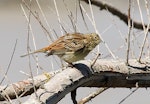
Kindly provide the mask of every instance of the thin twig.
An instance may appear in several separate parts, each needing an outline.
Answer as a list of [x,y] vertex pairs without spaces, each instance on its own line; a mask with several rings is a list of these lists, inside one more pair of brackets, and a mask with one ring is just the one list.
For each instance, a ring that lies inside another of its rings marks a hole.
[[91,65],[92,68],[93,66],[101,54],[99,53],[97,53],[97,54]]
[[21,70],[19,72],[24,75],[30,77],[30,74],[27,73]]
[[92,18],[92,23],[96,33],[99,33],[97,29],[94,17],[94,15],[92,7],[91,0],[88,0],[90,8],[90,10]]
[[92,20],[86,11],[82,4],[80,4],[80,5],[82,12],[84,12],[87,17],[92,24]]
[[137,88],[135,89],[128,95],[117,104],[119,104],[123,103],[127,98],[131,96],[134,92],[138,90],[140,88]]
[[[134,44],[137,41],[136,36],[134,32],[134,24],[133,21],[131,21],[131,30],[133,30],[132,32],[132,38],[130,38],[130,42],[132,42],[132,45],[133,47],[132,50],[130,49],[130,57],[135,58],[136,59],[135,52],[138,50],[134,49],[136,47],[134,46],[135,44]],[[130,11],[132,13],[132,18],[134,20],[134,13],[135,13],[135,1],[134,0],[132,0],[132,8],[131,9],[132,11]],[[131,40],[132,40],[132,41]],[[134,40],[134,41],[133,41]],[[131,44],[130,44],[131,45]],[[136,50],[136,51],[135,50]]]
[[8,100],[11,104],[12,102],[12,101],[8,94],[5,92],[5,90],[8,86],[7,84],[5,87],[0,90],[2,92],[6,95],[5,96],[1,94],[1,95],[5,100],[6,101],[8,102]]
[[[117,31],[119,32],[120,36],[124,41],[125,39],[122,33],[121,34],[121,30],[119,28],[121,27],[118,27],[114,18],[115,17],[110,14],[108,14],[111,20],[112,20],[112,24],[111,25],[115,26]],[[106,8],[106,9],[108,12],[110,11]],[[101,34],[102,34],[102,33],[101,32]]]
[[[51,33],[53,30],[50,26],[44,13],[40,5],[39,0],[36,0],[36,2],[38,6],[43,17],[46,24],[50,31]],[[51,36],[49,32],[47,30],[43,25],[41,21],[38,19],[38,21],[42,27],[46,32],[47,34],[47,38],[49,41],[50,42],[54,40],[54,36],[53,35]],[[43,27],[44,27],[45,28],[43,28]]]
[[[109,10],[109,12],[121,19],[125,24],[128,24],[128,16],[124,13],[123,13],[118,9],[113,6],[112,6],[107,3],[101,2],[103,1],[95,0],[91,0],[91,3],[96,6],[100,7],[100,10],[107,9]],[[132,19],[131,18],[131,22],[133,22],[134,26],[136,29],[140,29],[143,30],[143,24],[142,24],[139,22],[135,21]],[[89,3],[88,0],[81,0],[87,3]],[[148,25],[144,24],[145,27],[148,27],[146,26]],[[150,32],[150,29],[149,30]]]
[[[30,10],[30,8],[27,3],[23,0],[22,1],[22,2],[24,5],[29,11],[31,11],[31,15],[32,14],[34,18],[38,21],[43,30],[45,31],[48,36],[45,36],[48,37],[49,35],[50,39],[47,40],[51,42],[52,41],[53,43],[54,40],[52,36],[51,36],[49,32],[43,24],[38,16],[33,12],[32,11],[32,10]],[[22,5],[22,7],[23,7],[23,6]]]
[[[75,34],[77,31],[77,24],[72,12],[70,11],[67,5],[64,0],[63,1],[63,2],[67,11],[68,11],[69,15],[68,16],[70,20],[73,27]],[[76,15],[77,15],[77,14],[76,13]]]
[[92,99],[95,98],[95,97],[103,92],[109,88],[107,87],[103,88],[100,88],[98,89],[94,92],[90,94],[86,97],[82,99],[77,103],[79,104],[84,104],[88,102]]
[[[148,3],[147,0],[145,0],[146,5],[147,15],[149,22],[147,27],[146,30],[144,28],[144,34],[145,34],[142,46],[141,47],[140,55],[139,56],[139,60],[137,61],[141,62],[141,60],[144,48],[146,42],[147,36],[148,38],[148,34],[150,23],[150,16],[148,7]],[[138,0],[138,2],[139,2],[139,1]],[[139,8],[140,8],[140,7],[139,6]],[[145,26],[144,25],[144,27],[145,27]]]
[[[23,3],[27,9],[30,10],[30,11],[33,16],[39,23],[43,30],[44,29],[44,30],[50,38],[50,40],[49,41],[53,42],[55,40],[53,39],[54,37],[51,36],[48,30],[46,29],[46,27],[43,25],[43,23],[41,22],[40,18],[34,12],[32,12],[32,10],[31,11],[27,3],[23,0]],[[44,18],[45,18],[45,20],[48,27],[50,28],[50,27],[43,12],[44,14],[40,5],[39,2],[37,2],[38,6],[40,8],[40,10]],[[56,33],[55,30],[52,30],[55,34],[58,39],[58,35]],[[31,33],[33,37],[32,27],[30,26],[31,29],[30,30],[31,30]],[[25,15],[27,20],[28,19],[27,16]],[[21,4],[22,8],[24,7]],[[38,65],[38,69],[40,66]],[[59,63],[56,61],[57,63]],[[24,12],[25,12],[23,9]],[[24,14],[26,14],[24,13]],[[37,63],[37,61],[36,62]],[[63,28],[63,27],[62,27]],[[36,49],[35,49],[36,50]],[[56,59],[55,59],[56,60]]]
[[[6,76],[3,77],[5,77],[10,85],[5,85],[7,86],[3,88],[0,92],[1,92],[5,94],[6,96],[3,98],[7,99],[11,104],[12,102],[12,101],[9,95],[7,95],[9,94],[5,92],[5,89],[8,89],[6,88],[11,87],[13,92],[14,92],[14,96],[16,97],[17,101],[21,103],[21,102],[18,95],[16,91],[16,89],[13,83],[8,77],[8,76],[2,73],[4,73],[3,69],[1,73]],[[1,93],[0,94],[1,96]]]
[[76,28],[75,26],[75,32],[77,32],[77,23],[78,11],[78,7],[77,3],[78,5],[78,0],[76,0],[75,5],[75,19],[74,20]]
[[[70,30],[68,31],[74,32],[66,22],[64,22],[61,18],[61,24],[60,24],[62,28],[62,31],[63,29],[66,33],[66,31],[64,27],[66,27]],[[50,8],[51,13],[52,13],[57,16],[56,10],[53,10],[53,8]],[[53,29],[54,34],[55,32],[55,30]],[[58,35],[57,36],[58,38]]]
[[80,0],[79,1],[79,9],[81,13],[82,18],[86,29],[88,30],[86,31],[89,31],[88,26],[85,20],[85,19],[82,8],[81,9],[81,4]]
[[[119,48],[112,51],[114,53],[118,52],[119,50],[125,47],[127,43],[125,43],[121,45],[120,46]],[[111,56],[111,54],[108,54],[103,57],[101,58],[106,58]],[[140,37],[138,36],[142,36],[140,35],[144,33],[141,33],[137,35],[136,34],[135,38]],[[133,37],[131,40],[130,38],[130,42],[133,42],[134,41]]]
[[64,30],[62,25],[61,22],[60,16],[58,10],[56,0],[53,0],[56,12],[58,21],[60,27],[61,35],[63,35],[63,30]]
[[[116,58],[114,54],[111,50],[108,45],[103,39],[101,35],[101,34],[98,33],[100,37],[108,51],[115,60]],[[81,8],[84,12],[90,21],[92,23],[93,23],[91,18],[90,17],[87,13],[83,6],[81,4]],[[97,30],[97,32],[98,32],[98,31]]]
[[[34,34],[32,30],[32,27],[30,23],[29,24],[29,19],[26,12],[25,11],[25,10],[22,4],[21,3],[21,8],[24,14],[29,26],[28,28],[30,29],[31,34],[33,42],[34,48],[34,50],[38,49],[36,48],[36,44]],[[38,58],[36,54],[36,58],[37,70],[37,75],[38,73],[38,67],[39,69]],[[29,13],[33,15],[31,9],[26,3],[26,6],[28,6],[28,10],[31,12]],[[30,49],[31,48],[27,46],[29,49],[26,50],[30,51]],[[22,1],[25,5],[25,1],[23,0]],[[29,30],[28,29],[28,31],[29,31]],[[29,38],[29,37],[28,36],[28,38]]]
[[[30,37],[30,30],[31,32],[34,45],[35,49],[36,47],[35,41],[33,33],[30,22],[31,16],[31,12],[32,14],[31,9],[31,4],[32,0],[30,0],[29,10],[29,14],[28,18],[24,10],[25,9],[21,9],[24,11],[24,14],[27,20],[28,24],[27,38],[27,50],[29,55],[30,50],[29,39],[30,41],[29,35]],[[34,92],[36,97],[38,98],[36,93],[36,89],[34,83],[33,74],[31,66],[30,54],[28,57],[28,60],[29,66],[31,78],[33,82],[33,86]],[[21,7],[23,8],[23,6]],[[24,3],[24,0],[23,1]]]
[[137,2],[139,9],[141,20],[144,31],[146,30],[144,23],[142,12],[139,0],[137,0]]
[[63,2],[65,6],[65,7],[67,10],[69,14],[70,15],[68,15],[73,27],[75,33],[76,32],[77,32],[76,28],[76,24],[73,14],[69,9],[67,5],[64,0],[63,1]]
[[[91,2],[91,0],[88,0],[90,8],[90,10],[92,18],[92,24],[94,28],[96,33],[100,35],[100,34],[98,30],[97,29],[95,20],[93,10]],[[99,48],[98,46],[97,49],[98,53],[100,49]],[[100,37],[101,37],[102,36],[100,36]]]
[[129,60],[130,46],[130,42],[131,30],[131,21],[130,23],[131,19],[131,15],[130,12],[131,14],[130,8],[131,10],[131,0],[128,0],[128,32],[127,45],[127,51],[126,62],[127,66],[129,64],[128,60]]
[[[11,65],[15,52],[17,44],[17,38],[13,49],[13,50],[10,60],[10,61],[7,68],[5,73],[3,74],[4,76],[0,83],[0,86],[6,77],[7,78],[9,82],[9,83],[13,83],[8,79],[7,75]],[[13,86],[12,84],[12,87],[15,94],[18,101],[21,102],[18,98],[19,98]],[[11,103],[11,101],[8,95],[7,98]],[[7,94],[6,93],[6,95],[7,95]]]
[[6,75],[7,75],[11,65],[15,52],[17,44],[17,38],[13,49],[13,50],[10,60],[5,73],[4,76],[1,81],[0,84],[1,85],[4,80]]

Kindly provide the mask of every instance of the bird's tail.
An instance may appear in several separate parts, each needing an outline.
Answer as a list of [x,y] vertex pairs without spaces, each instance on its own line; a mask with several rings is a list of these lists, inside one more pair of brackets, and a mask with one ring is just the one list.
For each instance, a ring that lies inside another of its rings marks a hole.
[[23,57],[33,54],[43,52],[44,53],[48,51],[46,48],[42,48],[42,49],[37,50],[33,52],[29,52],[28,54],[22,55],[19,57]]

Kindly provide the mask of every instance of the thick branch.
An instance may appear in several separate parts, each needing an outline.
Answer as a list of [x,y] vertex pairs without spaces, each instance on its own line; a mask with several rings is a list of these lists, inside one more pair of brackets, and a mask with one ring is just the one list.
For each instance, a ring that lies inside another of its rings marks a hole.
[[44,84],[42,88],[38,89],[37,92],[38,98],[36,98],[35,94],[32,94],[30,98],[24,103],[26,104],[33,102],[31,103],[37,103],[35,104],[42,103],[55,104],[58,102],[68,93],[79,87],[86,87],[84,86],[91,87],[126,87],[124,88],[133,87],[150,87],[150,72],[144,70],[148,70],[149,67],[150,69],[150,66],[144,64],[140,64],[135,60],[130,60],[129,62],[131,66],[126,66],[125,62],[117,60],[118,61],[112,60],[97,60],[97,61],[93,67],[92,66],[94,73],[92,72],[90,67],[92,62],[93,61],[82,61],[74,66],[77,68],[70,68],[70,67],[64,70],[60,73],[56,74],[52,79],[50,79],[48,83]]
[[26,95],[31,95],[34,91],[33,87],[34,85],[36,89],[37,89],[44,84],[53,76],[60,71],[56,71],[56,72],[45,73],[41,75],[34,77],[34,84],[32,80],[33,79],[22,80],[24,81],[19,81],[19,82],[4,86],[0,86],[0,101],[3,101],[9,99],[15,99],[16,97],[16,93],[19,97],[28,96]]
[[[127,25],[128,25],[128,15],[126,15],[126,14],[121,12],[121,11],[114,7],[106,3],[104,3],[98,0],[91,0],[91,3],[96,6],[101,8],[99,9],[101,10],[106,9],[107,10],[111,13],[119,18]],[[131,19],[131,21],[130,19],[131,26],[133,22],[135,28],[138,29],[144,30],[143,29],[143,27],[142,23],[135,21]],[[88,3],[88,0],[81,0],[84,1],[87,3]],[[147,27],[146,23],[145,26],[146,27]]]

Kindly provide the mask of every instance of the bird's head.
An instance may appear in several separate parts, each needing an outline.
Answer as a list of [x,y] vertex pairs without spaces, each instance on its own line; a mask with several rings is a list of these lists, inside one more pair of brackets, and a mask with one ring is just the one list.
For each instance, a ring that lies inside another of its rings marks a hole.
[[91,34],[87,34],[86,36],[88,40],[88,42],[87,46],[89,49],[90,50],[94,49],[102,40],[100,38],[98,34],[94,33],[89,33]]

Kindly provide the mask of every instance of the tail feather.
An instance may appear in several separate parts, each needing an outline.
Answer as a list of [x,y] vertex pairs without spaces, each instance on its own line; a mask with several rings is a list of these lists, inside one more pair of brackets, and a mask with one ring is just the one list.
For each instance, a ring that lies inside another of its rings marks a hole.
[[33,52],[29,52],[28,54],[22,55],[19,57],[24,57],[29,55],[42,52],[46,52],[47,51],[43,48],[38,50],[37,50]]
[[22,55],[19,57],[24,57],[32,54],[39,53],[37,52],[30,52],[30,53]]

